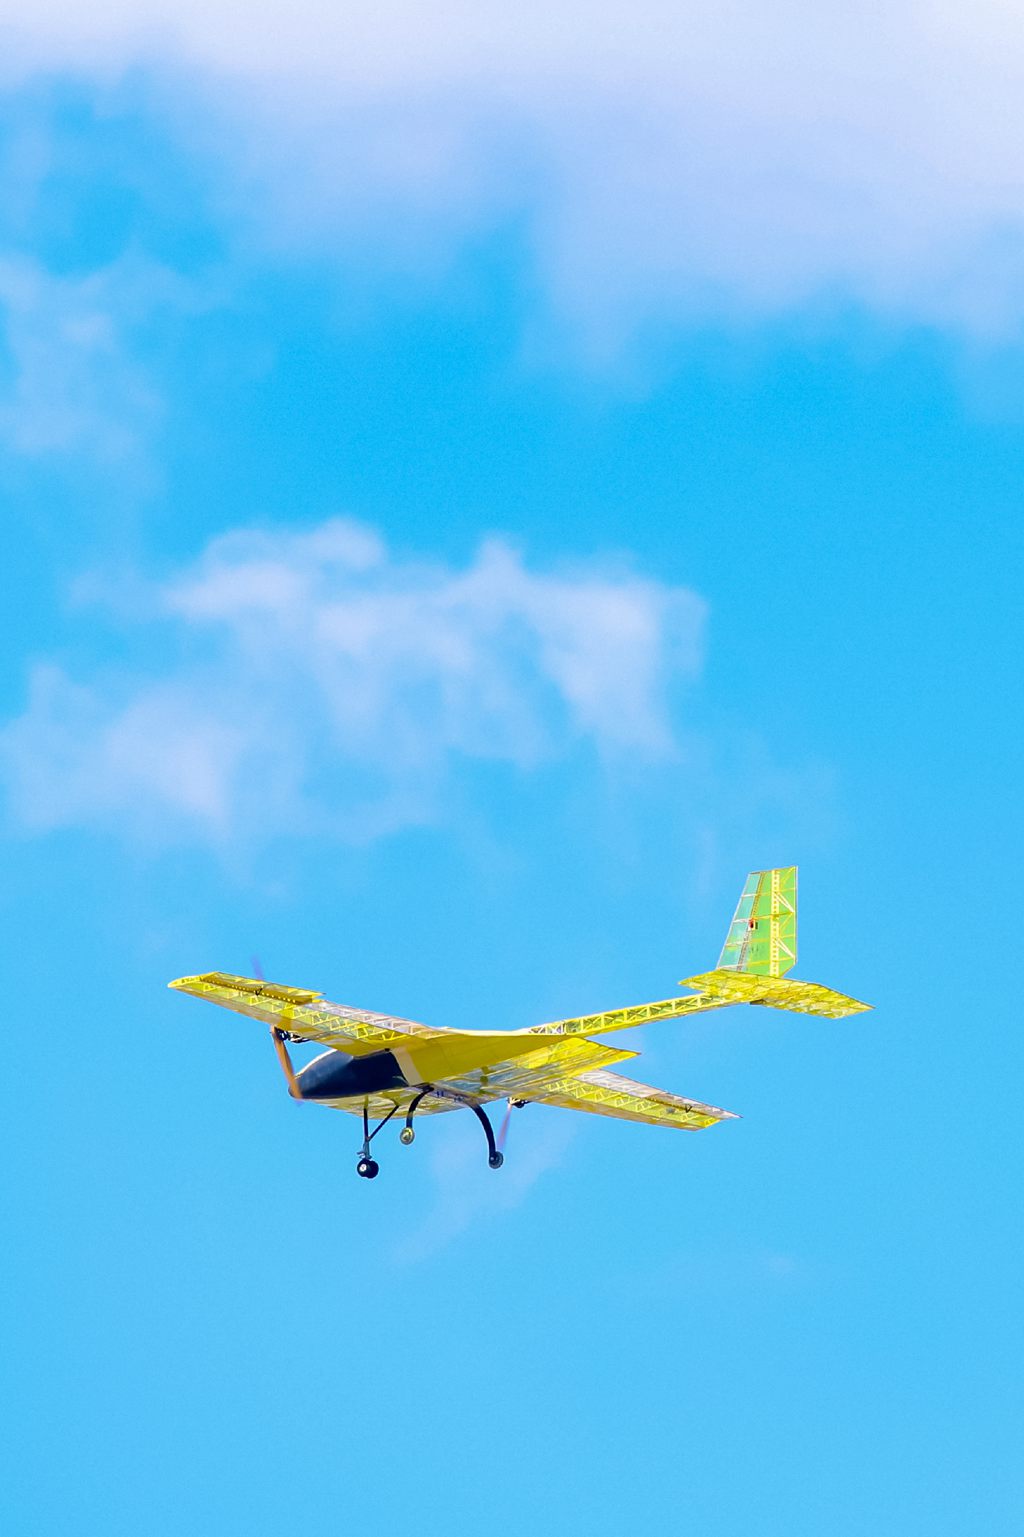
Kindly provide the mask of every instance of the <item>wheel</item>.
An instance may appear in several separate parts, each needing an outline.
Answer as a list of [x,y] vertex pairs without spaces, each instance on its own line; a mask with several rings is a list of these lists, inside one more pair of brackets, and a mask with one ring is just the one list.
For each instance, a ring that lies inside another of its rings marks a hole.
[[371,1158],[361,1157],[357,1163],[356,1170],[357,1174],[361,1177],[369,1179],[375,1178],[379,1172],[379,1166],[376,1161]]
[[491,1169],[497,1169],[501,1168],[504,1162],[504,1156],[499,1150],[489,1156],[488,1162]]
[[400,1133],[400,1143],[407,1146],[412,1144],[415,1139],[415,1130],[411,1125],[403,1128]]

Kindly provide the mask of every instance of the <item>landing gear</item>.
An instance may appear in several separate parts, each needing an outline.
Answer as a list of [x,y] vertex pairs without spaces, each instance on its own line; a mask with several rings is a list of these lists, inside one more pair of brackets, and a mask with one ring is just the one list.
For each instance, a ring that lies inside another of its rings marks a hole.
[[492,1127],[488,1118],[481,1106],[472,1103],[469,1107],[479,1120],[484,1130],[488,1147],[488,1164],[490,1168],[495,1170],[501,1168],[504,1162],[504,1156],[497,1148]]
[[357,1176],[368,1179],[375,1179],[379,1173],[379,1164],[371,1157],[370,1144],[372,1140],[397,1112],[398,1106],[394,1105],[389,1113],[378,1124],[371,1133],[369,1129],[368,1102],[364,1102],[363,1113],[363,1124],[364,1136],[362,1149],[356,1167]]
[[425,1085],[415,1096],[408,1107],[405,1124],[400,1134],[400,1142],[406,1146],[411,1145],[415,1139],[415,1131],[412,1124],[413,1118],[422,1100],[433,1091],[433,1085]]
[[[435,1090],[433,1085],[423,1085],[410,1102],[399,1138],[402,1145],[409,1146],[415,1141],[414,1117],[421,1103],[428,1095],[437,1092],[447,1099],[470,1109],[482,1125],[487,1142],[488,1166],[495,1171],[503,1166],[504,1156],[497,1144],[491,1124],[485,1111],[480,1105],[469,1103],[454,1095]],[[357,1164],[357,1174],[361,1177],[371,1179],[376,1178],[380,1167],[371,1155],[370,1142],[397,1112],[396,1104],[371,1132],[369,1127],[368,1104],[366,1100],[363,1109],[363,1144]]]

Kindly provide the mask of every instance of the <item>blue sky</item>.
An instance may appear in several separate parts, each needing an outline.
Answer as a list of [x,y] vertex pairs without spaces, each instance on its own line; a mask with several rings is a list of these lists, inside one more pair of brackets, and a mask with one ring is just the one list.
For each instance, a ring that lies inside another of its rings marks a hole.
[[[535,1534],[702,1521],[728,1534],[1013,1531],[1020,1506],[1020,1034],[1006,990],[1017,889],[1024,249],[1012,101],[1024,54],[1007,14],[981,6],[967,25],[928,5],[865,36],[840,7],[673,11],[453,9],[433,28],[415,10],[255,6],[243,35],[224,7],[107,4],[26,21],[7,8],[0,272],[2,960],[9,1038],[3,1086],[3,1528],[20,1534],[324,1533],[410,1521],[428,1535],[496,1520]],[[505,1169],[490,1173],[471,1117],[434,1118],[409,1150],[384,1133],[379,1180],[356,1180],[354,1122],[289,1102],[260,1028],[165,990],[167,979],[209,968],[249,971],[434,1024],[512,1027],[659,996],[714,962],[746,870],[801,865],[801,974],[875,1003],[847,1023],[737,1009],[639,1034],[637,1077],[737,1110],[744,1119],[686,1137],[535,1107],[514,1119]]]

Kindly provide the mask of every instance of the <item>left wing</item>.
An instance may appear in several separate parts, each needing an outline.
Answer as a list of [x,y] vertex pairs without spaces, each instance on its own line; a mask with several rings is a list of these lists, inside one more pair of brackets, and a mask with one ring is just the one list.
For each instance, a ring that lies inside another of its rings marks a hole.
[[633,1055],[583,1040],[561,1040],[529,1031],[498,1032],[437,1029],[411,1020],[328,1002],[321,993],[223,973],[209,973],[175,980],[168,986],[207,1000],[301,1038],[358,1057],[390,1050],[410,1084],[445,1082],[470,1095],[484,1099],[515,1092],[566,1068],[602,1064]]
[[391,1048],[416,1036],[423,1041],[436,1040],[445,1033],[413,1021],[327,1002],[319,991],[295,988],[225,973],[215,972],[173,980],[169,986],[320,1044],[360,1056]]
[[688,1130],[700,1129],[722,1120],[738,1118],[734,1113],[645,1085],[609,1071],[599,1069],[551,1081],[540,1090],[529,1095],[531,1102],[549,1104],[648,1124],[665,1125]]

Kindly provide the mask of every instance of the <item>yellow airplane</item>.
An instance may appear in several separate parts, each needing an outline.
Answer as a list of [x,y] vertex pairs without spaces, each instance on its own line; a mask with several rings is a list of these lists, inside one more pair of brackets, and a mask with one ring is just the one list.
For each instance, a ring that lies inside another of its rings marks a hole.
[[[405,1113],[400,1141],[407,1146],[415,1140],[414,1117],[468,1108],[477,1116],[486,1135],[490,1168],[501,1168],[504,1158],[483,1105],[506,1098],[510,1112],[529,1103],[547,1104],[656,1125],[695,1130],[735,1116],[730,1112],[635,1082],[607,1069],[638,1054],[588,1039],[653,1021],[698,1013],[736,1003],[757,1004],[837,1019],[871,1007],[821,985],[786,979],[796,960],[797,868],[787,867],[749,874],[715,971],[685,979],[693,994],[507,1032],[442,1030],[404,1019],[324,1001],[322,993],[216,972],[177,979],[168,985],[268,1024],[291,1096],[362,1116],[363,1140],[356,1171],[362,1178],[375,1179],[380,1169],[370,1150],[373,1138],[394,1116]],[[329,1048],[297,1071],[292,1065],[288,1042],[313,1042]]]

